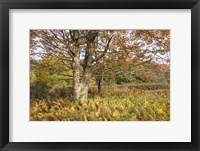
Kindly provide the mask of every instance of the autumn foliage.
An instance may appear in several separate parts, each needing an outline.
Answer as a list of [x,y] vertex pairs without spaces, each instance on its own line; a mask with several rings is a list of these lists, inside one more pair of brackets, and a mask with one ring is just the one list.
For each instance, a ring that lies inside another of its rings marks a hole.
[[30,120],[35,121],[127,121],[149,121],[170,120],[170,30],[31,30],[30,35]]

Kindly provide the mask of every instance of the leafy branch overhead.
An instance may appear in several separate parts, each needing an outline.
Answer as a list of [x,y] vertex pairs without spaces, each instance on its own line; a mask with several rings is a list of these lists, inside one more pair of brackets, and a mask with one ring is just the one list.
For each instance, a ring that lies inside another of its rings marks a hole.
[[[155,62],[159,64],[169,64],[170,58],[170,30],[30,30],[30,50],[32,66],[31,65],[32,70],[37,70],[39,69],[60,75],[59,78],[64,80],[71,79],[73,87],[73,100],[87,100],[88,94],[89,83],[92,77],[100,78],[121,74],[126,74],[127,72],[131,72],[138,66],[150,62]],[[115,67],[120,67],[120,71]]]

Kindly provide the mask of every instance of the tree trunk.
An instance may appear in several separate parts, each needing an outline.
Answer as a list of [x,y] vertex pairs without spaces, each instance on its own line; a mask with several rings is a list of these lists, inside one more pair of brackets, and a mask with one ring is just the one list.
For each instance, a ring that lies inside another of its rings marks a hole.
[[89,82],[86,83],[82,82],[80,84],[80,96],[79,100],[84,101],[86,101],[88,98],[88,92],[89,86]]
[[[91,73],[92,71],[90,70],[92,65],[92,59],[94,47],[94,41],[98,33],[97,31],[93,32],[89,31],[87,37],[86,36],[87,42],[87,48],[86,48],[84,61],[83,61],[81,65],[80,54],[80,50],[78,42],[78,41],[79,40],[75,41],[75,47],[73,63],[73,80],[74,96],[74,100],[80,100],[85,101],[89,98],[88,97],[89,81],[91,77]],[[76,37],[75,39],[77,39]]]
[[73,100],[79,100],[80,96],[80,72],[78,66],[79,65],[76,65],[75,61],[73,64]]
[[98,89],[98,93],[101,97],[102,96],[102,92],[103,82],[103,78],[102,77],[98,77],[97,79],[96,77],[96,81]]
[[73,71],[73,100],[78,101],[78,100],[85,101],[88,99],[88,92],[89,86],[89,82],[91,75],[90,70],[87,70],[84,72],[82,78],[80,75],[80,66],[75,63],[74,62]]
[[91,71],[88,69],[86,69],[83,75],[80,85],[80,100],[85,101],[88,99],[88,93],[89,87],[89,83],[91,76]]

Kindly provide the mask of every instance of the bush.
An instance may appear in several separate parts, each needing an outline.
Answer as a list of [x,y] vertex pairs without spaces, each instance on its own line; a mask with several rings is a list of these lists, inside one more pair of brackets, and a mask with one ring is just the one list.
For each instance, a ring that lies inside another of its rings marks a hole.
[[62,86],[57,85],[53,86],[49,86],[46,84],[42,82],[37,81],[37,82],[32,83],[30,87],[30,95],[31,99],[42,99],[47,98],[51,99],[64,98],[68,98],[72,97],[73,92],[73,88],[72,87],[68,87],[66,88]]
[[147,90],[154,90],[165,89],[169,89],[169,84],[165,83],[128,83],[130,84],[119,85],[118,87],[124,88],[122,87],[128,87],[131,91],[132,89]]
[[49,92],[48,90],[49,97],[54,98],[62,98],[69,97],[72,93],[72,91],[71,90],[67,90],[67,89],[61,86],[57,85],[53,86],[49,89]]
[[36,81],[30,85],[30,97],[33,99],[38,99],[47,98],[45,97],[49,95],[48,94],[49,86],[47,84],[40,81]]

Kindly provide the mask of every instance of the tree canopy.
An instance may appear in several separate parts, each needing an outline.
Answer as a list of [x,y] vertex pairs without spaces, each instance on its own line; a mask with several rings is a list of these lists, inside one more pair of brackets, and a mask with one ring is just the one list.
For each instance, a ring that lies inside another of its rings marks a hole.
[[[139,66],[146,64],[142,70],[150,68],[154,68],[158,72],[162,71],[155,66],[158,64],[164,64],[163,66],[167,71],[170,61],[170,30],[30,30],[30,44],[31,66],[31,71],[41,71],[36,74],[40,74],[41,80],[48,80],[48,75],[54,74],[55,78],[62,80],[69,84],[71,82],[73,89],[73,100],[87,100],[88,94],[89,83],[92,77],[96,78],[100,94],[103,77],[104,78],[116,76],[118,79],[126,76],[139,73]],[[48,82],[51,82],[50,77]]]

